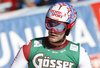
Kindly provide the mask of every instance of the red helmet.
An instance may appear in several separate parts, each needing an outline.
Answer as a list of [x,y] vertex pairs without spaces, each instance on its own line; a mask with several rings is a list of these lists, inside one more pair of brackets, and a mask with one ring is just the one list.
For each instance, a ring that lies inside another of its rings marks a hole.
[[72,27],[74,26],[76,18],[78,18],[76,16],[76,12],[74,8],[72,8],[74,7],[69,4],[65,2],[60,2],[58,3],[57,3],[50,7],[46,15],[45,24],[46,28],[49,30],[53,30],[57,33],[66,32],[66,35],[68,35],[71,30]]

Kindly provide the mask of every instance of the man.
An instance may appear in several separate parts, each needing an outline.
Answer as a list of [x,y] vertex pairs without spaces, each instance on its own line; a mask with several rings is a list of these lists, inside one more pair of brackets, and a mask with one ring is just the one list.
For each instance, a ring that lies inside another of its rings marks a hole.
[[29,42],[20,49],[11,66],[11,68],[25,68],[28,63],[28,65],[29,68],[92,68],[88,54],[86,53],[83,47],[81,47],[79,43],[75,43],[67,40],[66,37],[70,32],[75,23],[76,19],[76,12],[74,8],[69,4],[65,2],[60,2],[58,3],[57,3],[52,6],[51,6],[46,15],[45,24],[45,25],[48,30],[48,32],[49,36],[45,37],[37,38],[30,40],[30,42]]

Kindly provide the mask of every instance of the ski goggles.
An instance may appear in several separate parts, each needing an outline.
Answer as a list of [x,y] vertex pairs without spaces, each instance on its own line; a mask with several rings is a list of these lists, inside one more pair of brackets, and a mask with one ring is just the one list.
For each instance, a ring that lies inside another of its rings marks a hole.
[[57,33],[61,33],[66,31],[68,29],[74,26],[74,22],[70,23],[72,24],[67,24],[63,22],[58,21],[48,18],[46,18],[45,23],[45,25],[48,30],[53,30]]

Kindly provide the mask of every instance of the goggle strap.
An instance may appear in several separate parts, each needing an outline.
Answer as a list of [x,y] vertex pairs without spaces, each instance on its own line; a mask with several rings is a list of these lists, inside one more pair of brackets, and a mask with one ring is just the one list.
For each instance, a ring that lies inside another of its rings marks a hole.
[[72,23],[68,25],[68,29],[72,28],[73,27],[75,23],[73,21]]

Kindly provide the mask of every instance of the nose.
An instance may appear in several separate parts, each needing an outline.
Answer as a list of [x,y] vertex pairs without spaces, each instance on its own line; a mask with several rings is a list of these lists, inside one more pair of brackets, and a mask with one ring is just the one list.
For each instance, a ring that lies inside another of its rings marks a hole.
[[57,33],[53,30],[49,30],[50,33]]
[[56,32],[54,30],[50,30],[52,32]]

